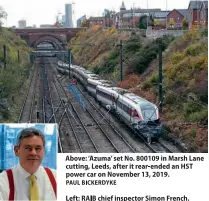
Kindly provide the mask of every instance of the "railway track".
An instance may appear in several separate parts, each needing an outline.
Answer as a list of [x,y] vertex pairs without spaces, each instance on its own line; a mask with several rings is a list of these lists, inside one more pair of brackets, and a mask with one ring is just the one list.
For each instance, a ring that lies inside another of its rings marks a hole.
[[95,101],[92,101],[93,97],[88,95],[88,93],[79,86],[80,91],[77,92],[84,101],[86,105],[83,109],[74,96],[76,94],[69,93],[69,81],[67,77],[58,75],[55,64],[57,60],[37,60],[35,72],[32,77],[30,89],[25,100],[25,105],[22,110],[22,118],[19,122],[59,123],[59,135],[58,139],[59,145],[59,152],[72,153],[126,153],[143,152],[147,153],[152,152],[157,153],[172,152],[170,147],[165,146],[163,142],[156,142],[151,144],[148,144],[136,135],[135,131],[129,129],[129,131],[119,122],[113,123],[111,115],[105,109],[100,107]]
[[42,67],[43,83],[43,96],[42,98],[43,102],[43,106],[44,116],[43,114],[44,123],[49,123],[49,120],[52,123],[56,123],[55,118],[54,110],[54,106],[52,100],[51,90],[49,84],[48,77],[51,77],[49,69],[47,68],[50,68],[46,66],[46,62],[44,60],[44,63]]
[[158,141],[156,142],[152,142],[151,144],[147,144],[147,145],[150,149],[151,151],[152,149],[153,153],[173,153],[169,148],[165,146],[162,142]]
[[[139,136],[144,142],[149,149],[154,153],[172,153],[171,149],[170,149],[159,140],[157,142],[153,142],[152,144],[147,143],[147,140],[142,137],[139,134]],[[108,119],[99,111],[95,105],[96,104],[93,104],[87,96],[86,97],[80,88],[79,90],[83,95],[85,98],[93,107],[97,113],[97,114],[101,114],[102,119],[104,119],[108,124]],[[126,143],[126,141],[123,136],[119,133],[117,134],[120,136]],[[109,121],[110,126],[114,129],[114,127]],[[131,145],[130,148],[132,149]],[[133,132],[135,132],[134,129]],[[117,130],[116,132],[118,132]]]
[[[106,129],[102,128],[102,127],[97,121],[91,113],[91,112],[87,110],[85,111],[81,111],[83,110],[77,102],[73,102],[71,96],[71,102],[65,90],[62,85],[62,83],[58,81],[60,88],[62,88],[65,95],[70,106],[71,107],[68,107],[66,111],[69,115],[71,118],[70,120],[71,130],[73,134],[77,140],[75,141],[79,141],[80,147],[86,147],[81,149],[81,152],[103,152],[101,153],[109,152],[113,153],[116,152],[116,153],[120,152],[120,151],[113,142],[113,140],[109,138],[109,136]],[[93,146],[95,151],[91,150]],[[92,146],[92,147],[90,147],[91,144]]]
[[[80,92],[85,99],[88,103],[84,114],[83,110],[82,112],[82,107],[74,100],[73,104],[75,109],[77,109],[77,113],[82,114],[82,120],[83,118],[86,125],[93,133],[95,128],[98,130],[94,132],[97,132],[97,134],[100,127],[100,130],[105,130],[108,124],[114,131],[114,129],[116,130],[113,125],[106,116],[107,112],[105,113],[100,112],[100,111],[96,105],[91,101],[89,99],[90,96],[86,95],[87,93],[83,92],[86,91],[81,89]],[[168,147],[163,143],[159,141],[151,144],[147,143],[144,139],[141,139],[146,147],[150,150],[145,152],[163,153],[166,152],[171,153],[173,152],[171,148],[168,145]],[[115,140],[117,145],[119,144],[118,141],[120,142],[122,138],[127,147],[127,144],[131,150],[125,151],[128,152],[136,152],[134,148],[134,147],[128,145],[126,138],[118,132],[120,134],[118,135],[113,137],[113,135],[109,137],[110,136],[106,136],[110,141],[114,143],[113,141]],[[68,87],[70,87],[63,83],[63,84],[60,85],[66,85],[65,87],[65,91],[69,93],[68,91]],[[132,135],[133,133],[138,137],[140,136],[136,133],[137,132],[132,130]],[[71,95],[69,96],[71,101],[73,100],[73,96]],[[61,81],[65,80],[64,76],[59,80]],[[118,138],[121,138],[120,141],[116,139],[119,135],[120,137]],[[77,119],[77,126],[79,125],[79,121]],[[108,128],[108,132],[107,132],[109,135],[110,128]],[[115,148],[116,152],[117,152],[118,147]],[[124,152],[120,150],[119,152]],[[126,146],[122,146],[120,147],[124,147]],[[70,102],[69,99],[68,102]],[[75,114],[74,117],[76,116]]]
[[33,116],[34,108],[36,104],[35,101],[36,92],[37,84],[37,77],[39,69],[38,66],[38,62],[35,62],[35,66],[31,75],[30,85],[29,86],[26,96],[22,105],[20,113],[18,119],[18,123],[28,122],[32,122],[34,121]]
[[[59,94],[59,97],[62,97],[62,104],[66,108],[62,115],[62,119],[59,124],[61,129],[64,132],[61,134],[66,141],[70,141],[66,138],[69,138],[77,144],[77,151],[79,148],[79,152],[99,152],[103,153],[108,152],[113,153],[126,152],[135,152],[134,148],[131,147],[122,137],[118,136],[118,132],[107,124],[98,122],[98,118],[102,119],[100,114],[99,118],[96,114],[91,111],[95,111],[95,108],[88,108],[87,110],[83,111],[81,106],[77,102],[70,94],[68,90],[68,86],[63,87],[62,78],[58,80],[55,76],[53,79],[55,80],[57,93]],[[114,135],[111,133],[115,133]],[[72,149],[72,143],[71,146]]]
[[88,107],[89,106],[86,110],[89,114],[94,120],[96,123],[96,125],[104,129],[107,129],[108,131],[107,133],[109,134],[110,129],[111,130],[113,134],[110,136],[108,137],[117,144],[119,142],[122,144],[120,145],[122,148],[126,146],[127,146],[127,150],[123,150],[129,152],[136,152],[135,148],[130,144],[129,143],[124,137],[121,132],[114,127],[114,126],[109,120],[106,115],[105,113],[104,115],[88,97],[82,90],[78,88],[80,92],[88,103]]
[[[90,133],[88,131],[82,121],[80,123],[80,120],[79,115],[68,106],[62,97],[65,95],[63,91],[61,94],[60,90],[63,88],[59,85],[58,81],[56,81],[56,85],[57,91],[59,94],[62,104],[64,108],[64,112],[63,112],[59,122],[60,129],[62,133],[60,135],[62,136],[62,140],[68,142],[67,147],[63,150],[69,151],[69,148],[72,152],[76,147],[77,152],[82,152],[80,153],[87,152],[94,152],[92,153],[98,152],[98,149],[91,137]],[[66,96],[65,99],[66,101]]]
[[[19,115],[18,122],[37,123],[48,123],[50,119],[51,124],[52,123],[56,123],[56,117],[54,113],[54,107],[52,101],[52,97],[51,90],[49,86],[49,80],[47,75],[48,73],[49,76],[50,72],[47,68],[47,64],[46,64],[45,60],[39,59],[35,61],[35,64],[34,71],[31,75],[31,79],[29,88],[24,101]],[[59,136],[58,139],[58,148],[59,152],[63,152],[62,146],[60,140]]]

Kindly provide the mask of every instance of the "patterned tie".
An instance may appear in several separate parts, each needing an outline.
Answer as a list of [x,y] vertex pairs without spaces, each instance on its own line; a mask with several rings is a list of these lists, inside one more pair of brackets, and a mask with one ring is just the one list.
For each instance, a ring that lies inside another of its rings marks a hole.
[[30,175],[29,177],[30,181],[30,186],[29,190],[30,194],[30,199],[31,201],[38,200],[39,200],[38,193],[38,188],[36,182],[36,177],[34,175]]

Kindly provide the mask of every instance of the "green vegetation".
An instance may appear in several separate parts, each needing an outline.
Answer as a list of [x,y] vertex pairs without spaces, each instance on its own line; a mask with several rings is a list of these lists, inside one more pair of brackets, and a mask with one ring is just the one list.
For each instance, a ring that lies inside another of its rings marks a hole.
[[[207,107],[208,103],[208,45],[207,29],[205,30],[190,30],[183,36],[175,39],[169,36],[162,38],[163,60],[163,87],[164,93],[163,112],[161,116],[164,120],[165,127],[168,133],[172,133],[189,146],[189,151],[205,152],[207,149],[207,125],[208,111]],[[82,46],[71,46],[73,54],[77,63],[88,68],[94,72],[99,74],[117,83],[122,87],[128,89],[152,102],[157,102],[158,98],[158,40],[154,40],[150,41],[142,38],[136,34],[129,34],[126,32],[119,32],[114,29],[103,30],[96,26],[78,34],[72,43],[80,44],[84,43],[95,44],[95,46],[86,45]],[[124,81],[120,82],[120,48],[118,45],[121,39],[123,40],[123,69]],[[183,122],[192,126],[180,127]],[[185,29],[188,22],[185,21]]]
[[[129,67],[133,73],[137,73],[141,74],[141,73],[145,72],[152,60],[157,58],[158,54],[158,46],[159,41],[158,40],[154,40],[154,41],[147,44],[148,45],[143,46],[138,50],[140,51],[135,51],[135,53],[131,59],[130,58]],[[174,39],[171,37],[167,37],[167,36],[162,39],[162,49],[163,51],[167,48],[168,44]]]
[[[154,24],[154,20],[152,15],[150,15],[150,18],[149,16],[147,20],[147,15],[144,15],[140,17],[137,23],[137,27],[139,27],[139,29],[147,29],[147,22],[148,24],[148,26],[153,26]],[[148,19],[148,22],[147,21]]]
[[75,59],[77,64],[81,64],[81,65],[90,69],[94,72],[102,74],[113,73],[117,67],[119,63],[119,47],[115,46],[120,43],[119,42],[119,34],[118,34],[116,29],[114,28],[110,28],[103,31],[99,26],[95,26],[91,28],[81,32],[73,39],[72,39],[70,44],[69,45],[72,51],[72,53]]
[[[207,118],[207,107],[202,107],[208,103],[208,87],[207,83],[208,81],[207,77],[208,65],[208,48],[206,42],[197,36],[195,41],[193,37],[191,39],[191,43],[185,47],[183,51],[178,51],[172,54],[170,58],[170,62],[166,64],[164,73],[165,77],[165,86],[168,91],[172,91],[177,94],[181,101],[178,100],[173,102],[179,110],[179,112],[182,116],[184,121],[201,122]],[[188,36],[193,34],[188,32]],[[184,38],[187,39],[187,33]]]
[[188,29],[188,22],[184,17],[182,24],[183,22],[183,28],[184,30]]
[[[75,59],[77,63],[82,65],[92,70],[93,72],[105,75],[109,74],[116,82],[119,80],[120,56],[120,49],[119,45],[121,40],[123,40],[123,68],[125,75],[131,74],[133,73],[140,74],[146,71],[150,63],[153,59],[157,58],[158,50],[158,40],[147,42],[149,43],[143,43],[143,39],[139,36],[135,34],[129,35],[123,33],[119,33],[116,29],[112,28],[103,31],[100,27],[95,26],[85,31],[79,33],[76,38],[72,39],[70,46]],[[164,37],[162,40],[162,47],[164,51],[168,45],[173,39],[172,37]],[[80,45],[72,45],[74,44],[82,44]]]
[[134,53],[140,50],[142,46],[142,42],[140,38],[138,37],[134,37],[126,41],[126,43],[123,49],[123,52],[126,54],[132,55]]
[[[203,121],[208,117],[207,111],[208,97],[208,77],[207,79],[208,71],[208,53],[207,38],[203,38],[201,32],[195,30],[187,32],[184,36],[177,39],[169,46],[170,51],[164,55],[164,70],[163,74],[164,78],[163,84],[165,93],[164,103],[164,107],[169,108],[175,108],[174,112],[176,116],[178,116],[179,121],[188,122],[207,123],[207,121]],[[150,74],[142,84],[144,89],[154,90],[157,95],[157,90],[156,84],[158,80],[158,75],[156,70]],[[155,42],[153,42],[152,47],[146,55],[152,55],[151,51],[156,51],[154,47],[155,47]],[[144,61],[143,53],[142,53],[137,56],[142,58],[138,61]],[[164,45],[164,49],[167,47]]]
[[118,63],[119,51],[114,50],[110,52],[108,57],[101,66],[99,70],[96,72],[99,74],[109,74],[114,72],[115,71],[115,67]]
[[[10,121],[10,122],[14,121],[15,117],[9,114],[15,114],[11,111],[13,111],[13,107],[20,91],[25,82],[28,78],[31,65],[30,66],[28,54],[30,50],[26,45],[25,41],[22,41],[19,36],[15,35],[12,31],[5,28],[1,28],[0,31],[0,122],[5,121]],[[6,47],[6,68],[4,65],[4,55],[3,48],[4,44]],[[18,50],[19,52],[20,61],[18,64]]]

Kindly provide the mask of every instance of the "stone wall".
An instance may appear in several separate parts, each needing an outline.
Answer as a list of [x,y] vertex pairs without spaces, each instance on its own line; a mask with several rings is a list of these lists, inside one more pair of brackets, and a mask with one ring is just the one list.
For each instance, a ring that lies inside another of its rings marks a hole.
[[185,32],[187,32],[187,29],[186,31],[184,30],[147,30],[146,33],[146,37],[151,38],[156,38],[163,37],[165,35],[171,35],[175,37],[181,36],[184,35]]

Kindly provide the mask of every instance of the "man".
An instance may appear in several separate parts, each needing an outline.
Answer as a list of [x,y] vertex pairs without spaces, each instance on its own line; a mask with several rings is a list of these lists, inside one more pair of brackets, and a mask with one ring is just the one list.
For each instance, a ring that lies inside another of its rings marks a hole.
[[56,175],[55,170],[51,170],[47,168],[40,166],[41,165],[45,150],[45,139],[43,134],[39,130],[32,128],[26,128],[21,131],[17,139],[17,143],[14,147],[15,156],[19,157],[19,164],[13,168],[9,170],[5,171],[0,174],[0,200],[52,200],[56,200]]

